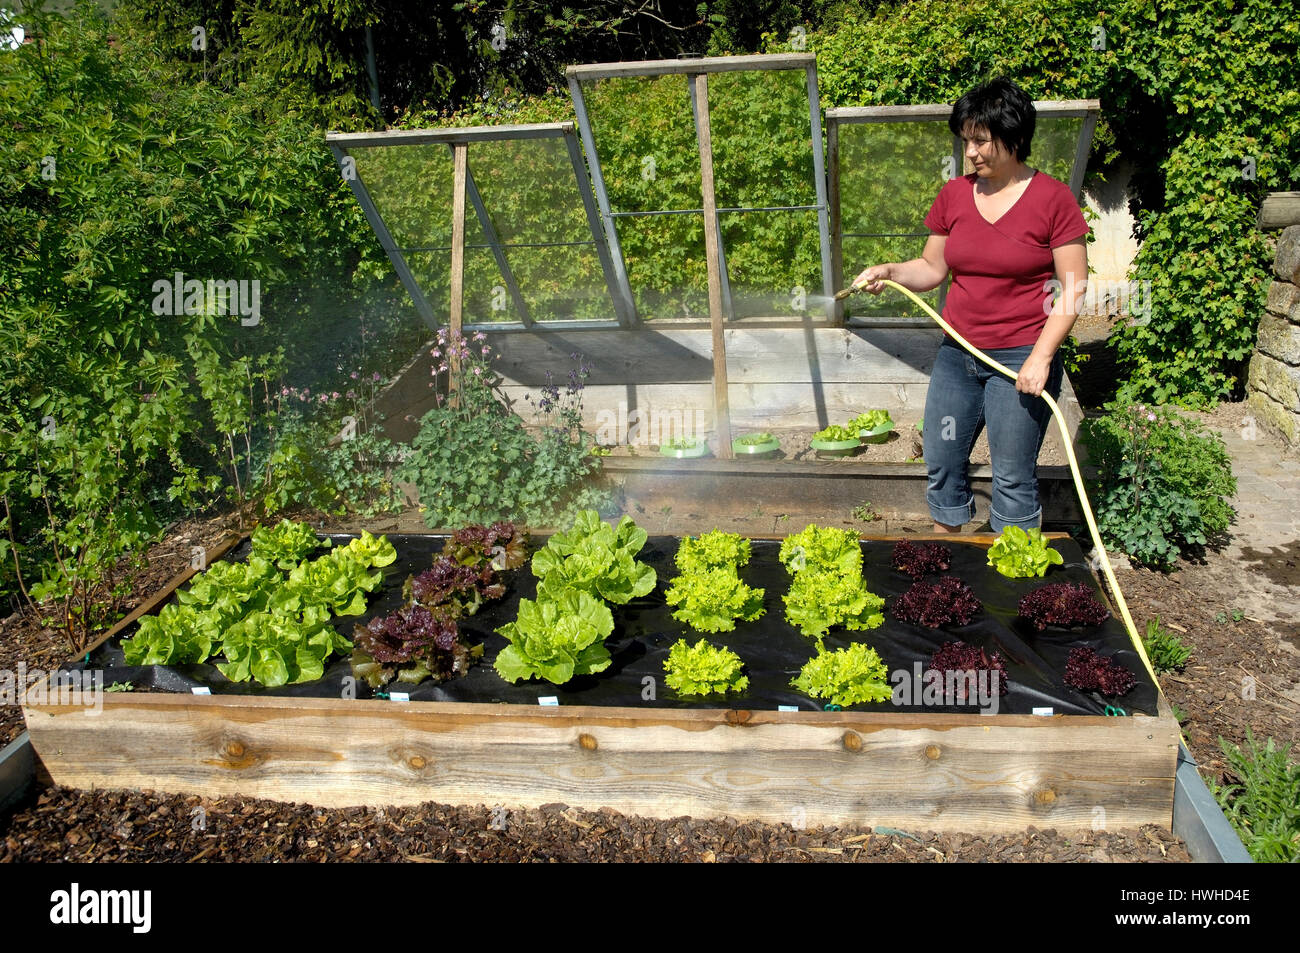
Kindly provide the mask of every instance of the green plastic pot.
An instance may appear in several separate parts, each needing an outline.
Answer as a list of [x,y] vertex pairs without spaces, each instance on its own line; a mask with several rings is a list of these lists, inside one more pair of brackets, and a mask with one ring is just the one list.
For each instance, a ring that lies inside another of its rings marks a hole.
[[755,444],[745,444],[741,442],[745,437],[757,436],[759,434],[745,434],[733,440],[732,445],[733,453],[747,456],[772,454],[780,449],[780,440],[773,436],[769,441]]
[[673,458],[696,458],[706,456],[710,451],[707,443],[703,441],[699,441],[695,446],[688,448],[671,448],[666,445],[660,445],[659,451],[662,456]]
[[861,444],[859,439],[845,440],[828,440],[813,438],[810,442],[810,446],[819,453],[830,456],[846,456],[851,455],[859,449]]
[[877,444],[886,442],[894,429],[894,425],[890,423],[874,429],[860,431],[859,436],[861,443]]

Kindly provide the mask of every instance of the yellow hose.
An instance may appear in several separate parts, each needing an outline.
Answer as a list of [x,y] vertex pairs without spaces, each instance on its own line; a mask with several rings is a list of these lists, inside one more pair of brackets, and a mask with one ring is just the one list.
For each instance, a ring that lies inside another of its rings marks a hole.
[[[1087,525],[1101,560],[1101,564],[1129,635],[1158,692],[1163,694],[1160,684],[1128,609],[1101,538],[1086,492],[1065,419],[1059,407],[1045,389],[1040,395],[1048,404],[1061,430],[1062,439]],[[891,280],[881,278],[879,283],[899,290],[924,310],[950,335],[977,359],[1013,380],[1019,375],[987,356],[968,342],[923,300],[909,289]]]

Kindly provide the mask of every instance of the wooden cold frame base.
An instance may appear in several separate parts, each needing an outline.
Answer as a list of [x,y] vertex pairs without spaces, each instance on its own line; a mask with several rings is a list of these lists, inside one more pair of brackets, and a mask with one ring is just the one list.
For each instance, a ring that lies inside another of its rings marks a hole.
[[[409,805],[427,802],[535,807],[552,802],[658,817],[728,817],[769,822],[980,833],[1009,832],[1032,826],[1063,831],[1131,828],[1148,824],[1171,829],[1180,728],[1162,695],[1158,716],[1116,717],[777,711],[446,703],[250,696],[104,693],[99,712],[80,705],[24,703],[24,713],[39,766],[54,783],[77,788],[134,788],[169,793],[265,798],[327,807]],[[152,610],[193,573],[186,571],[131,616]],[[234,546],[237,537],[208,552],[209,563]],[[992,536],[966,536],[963,541],[991,542]]]
[[1151,824],[1170,829],[1179,732],[1172,715],[1120,717],[788,712],[577,707],[548,709],[511,705],[232,696],[114,695],[96,715],[79,706],[27,705],[25,712],[33,746],[51,779],[58,785],[265,798],[329,807],[410,805],[426,802],[534,807],[553,802],[659,817],[719,817],[817,825],[889,826],[906,830],[1005,832],[1032,826],[1061,830],[1116,829]]

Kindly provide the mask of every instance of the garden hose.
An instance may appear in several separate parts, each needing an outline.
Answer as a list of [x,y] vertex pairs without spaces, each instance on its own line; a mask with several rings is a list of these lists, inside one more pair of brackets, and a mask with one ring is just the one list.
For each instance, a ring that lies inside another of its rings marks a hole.
[[[1084,516],[1107,580],[1135,649],[1151,677],[1158,693],[1163,694],[1160,684],[1129,611],[1115,576],[1087,497],[1081,474],[1064,417],[1058,405],[1044,389],[1040,395],[1047,403],[1061,429],[1062,439]],[[892,280],[879,279],[880,284],[892,287],[903,293],[919,306],[964,348],[980,361],[1014,381],[1019,375],[987,356],[968,342],[922,299],[909,289]],[[862,286],[856,284],[834,295],[836,300],[842,300],[849,295],[862,290]]]

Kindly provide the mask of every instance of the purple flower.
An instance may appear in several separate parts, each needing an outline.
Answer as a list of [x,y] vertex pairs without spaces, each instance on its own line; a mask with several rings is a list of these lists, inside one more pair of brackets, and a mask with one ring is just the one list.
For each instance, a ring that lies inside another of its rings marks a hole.
[[478,341],[482,341],[486,339],[486,335],[482,332],[476,332],[473,336],[473,340]]
[[340,396],[339,392],[335,391],[331,393],[331,400],[337,400]]
[[490,348],[486,345],[482,347],[481,352],[483,356],[488,356]]
[[436,357],[441,357],[441,350],[438,348],[434,348],[436,349],[431,350],[431,356]]
[[355,391],[349,389],[346,393],[346,397],[349,399],[355,399],[356,395]]
[[444,362],[439,365],[438,370],[440,372],[444,372],[448,370],[448,365]]
[[378,382],[381,380],[381,376],[378,372],[374,372],[372,376],[372,382]]
[[355,380],[359,379],[359,374],[356,370],[350,373],[350,379]]

